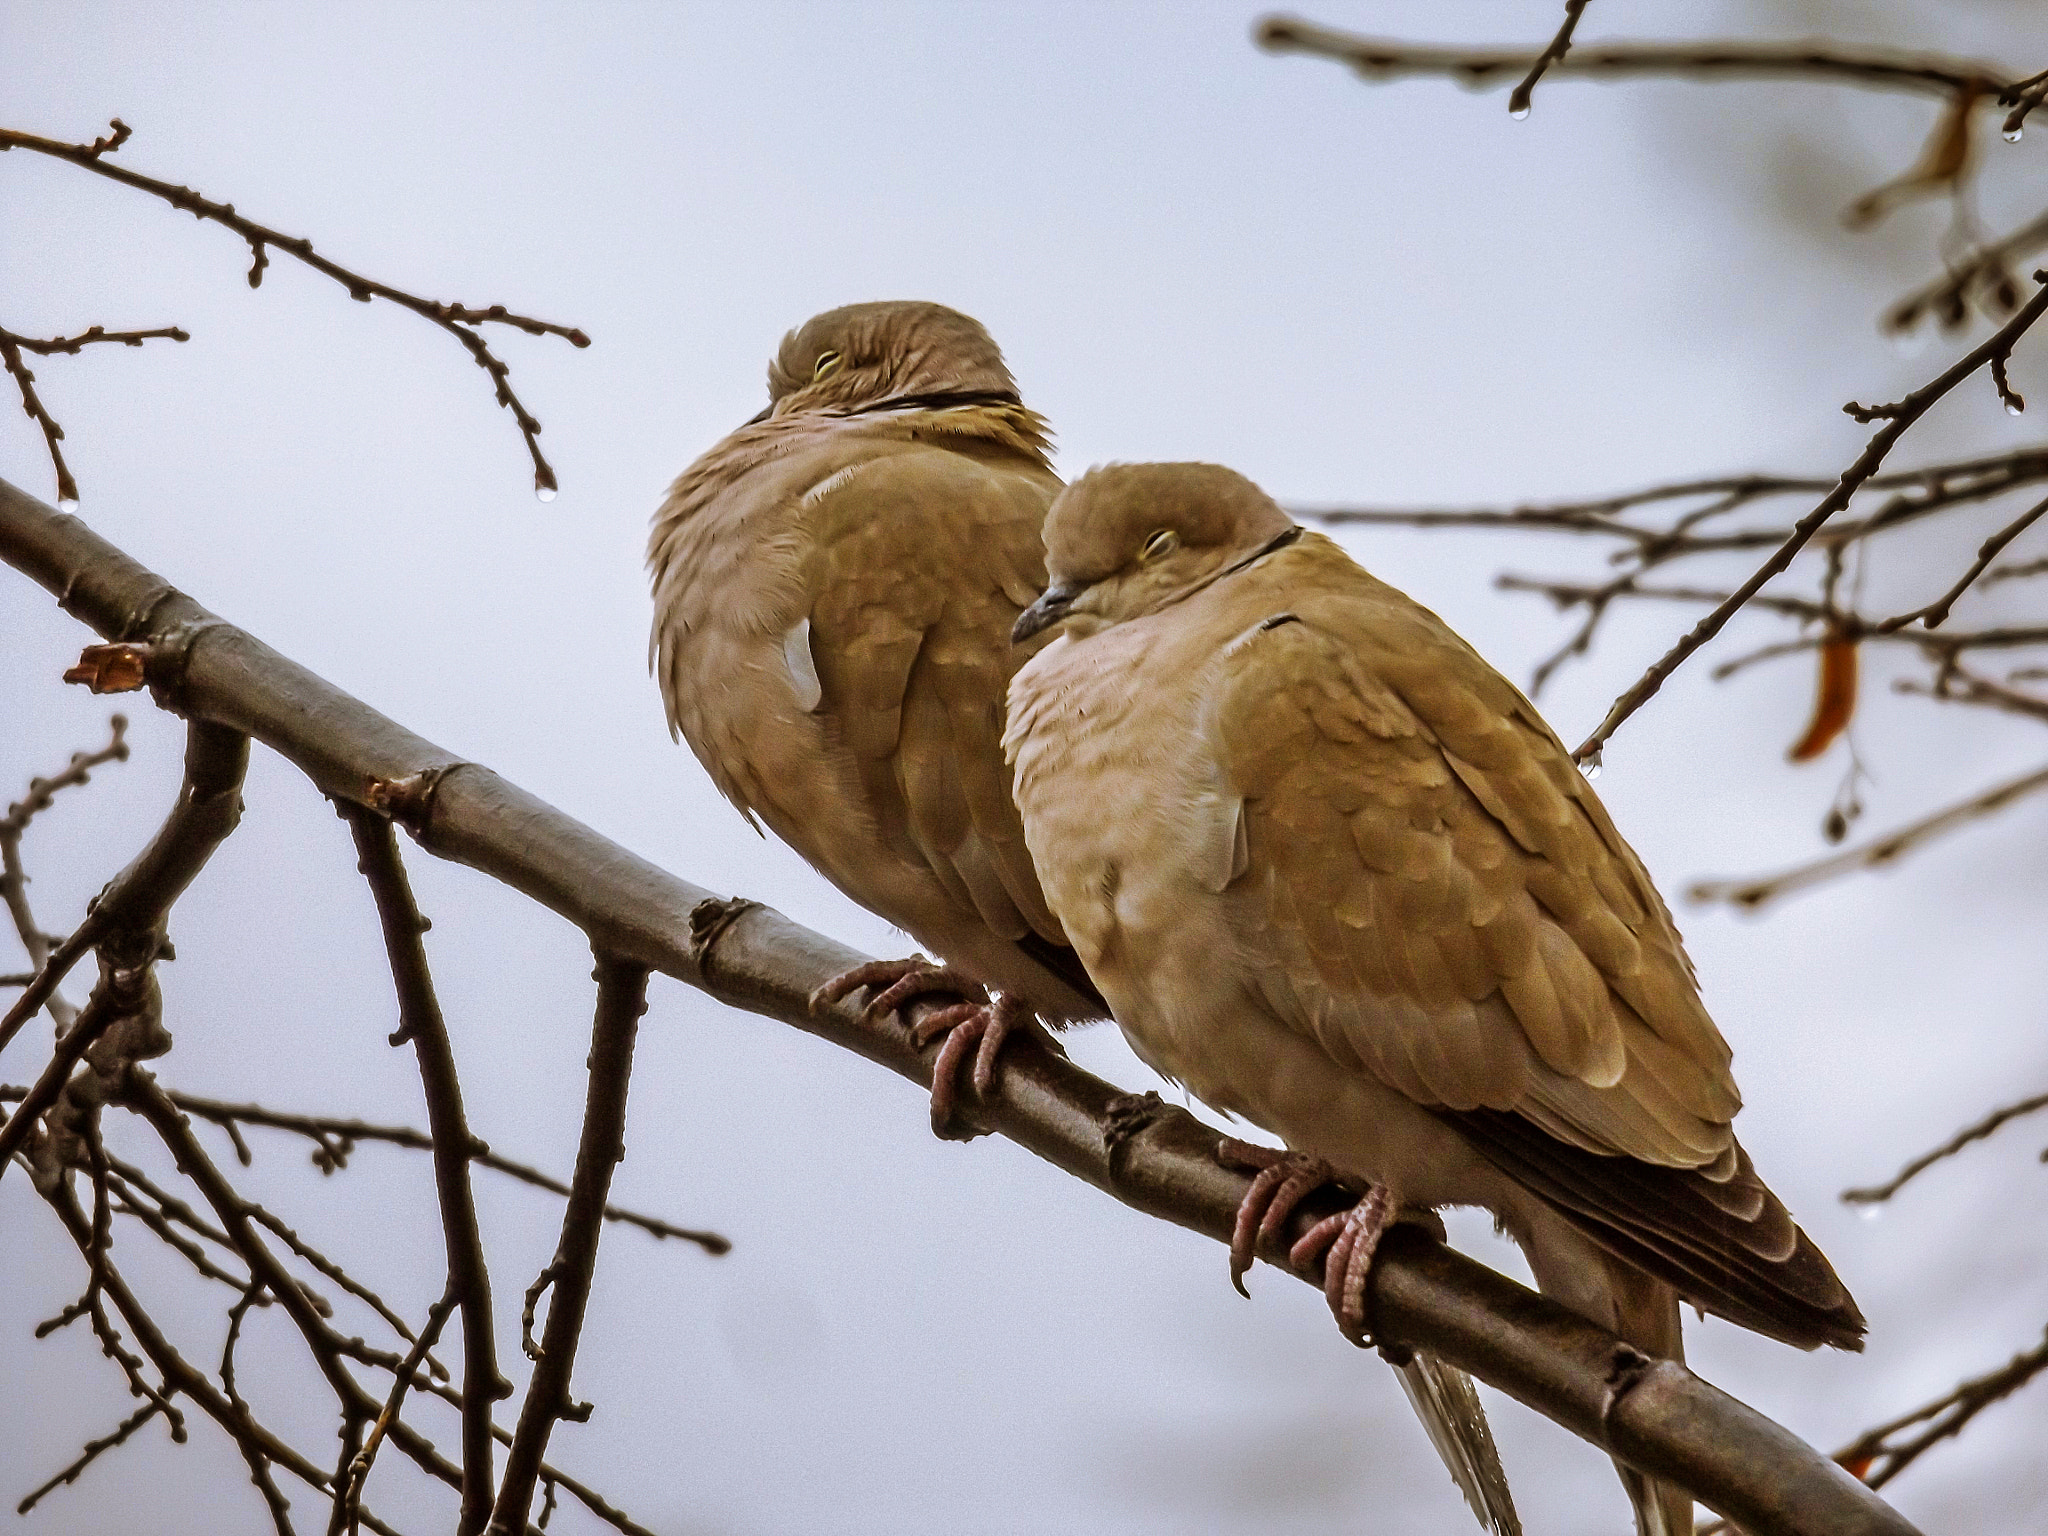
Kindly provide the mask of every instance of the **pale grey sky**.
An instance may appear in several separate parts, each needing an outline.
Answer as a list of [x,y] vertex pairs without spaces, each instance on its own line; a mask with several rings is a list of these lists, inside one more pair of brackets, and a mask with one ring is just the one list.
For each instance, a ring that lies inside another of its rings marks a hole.
[[[1253,8],[1223,5],[84,5],[4,0],[0,82],[8,126],[84,140],[118,114],[136,129],[123,161],[199,188],[397,287],[578,323],[595,344],[499,338],[564,488],[539,506],[513,424],[450,338],[278,259],[252,295],[237,242],[133,192],[22,153],[0,162],[0,322],[25,333],[181,323],[194,340],[38,363],[94,526],[209,605],[398,719],[706,886],[749,894],[877,954],[904,944],[734,815],[666,733],[645,665],[644,520],[677,470],[761,404],[765,359],[784,330],[825,306],[926,296],[981,317],[1056,430],[1066,473],[1112,457],[1226,461],[1289,501],[1502,502],[1751,468],[1838,472],[1865,439],[1838,406],[1910,389],[1944,356],[1896,357],[1871,323],[1886,301],[1933,269],[1940,214],[1912,209],[1875,237],[1845,234],[1834,211],[1918,150],[1929,104],[1823,87],[1545,84],[1529,121],[1438,81],[1367,87],[1334,66],[1250,47]],[[609,1231],[576,1384],[597,1415],[556,1435],[559,1458],[662,1532],[1447,1532],[1470,1526],[1385,1369],[1340,1344],[1312,1292],[1269,1272],[1239,1301],[1215,1246],[1132,1215],[1004,1143],[937,1144],[909,1086],[827,1046],[658,980],[641,1046],[619,1199],[733,1236],[723,1261]],[[2014,1131],[1863,1224],[1833,1198],[2044,1076],[2038,803],[1879,876],[1840,883],[1761,921],[1680,909],[1709,1002],[1737,1051],[1744,1143],[1855,1289],[1873,1323],[1867,1356],[1804,1357],[1710,1321],[1688,1343],[1700,1371],[1825,1447],[2020,1348],[2048,1314],[2035,1133]],[[345,829],[290,766],[258,753],[244,826],[177,913],[166,1082],[219,1096],[413,1121],[422,1115]],[[1600,790],[1666,890],[1808,856],[1842,765],[1787,768],[1811,679],[1794,663],[1718,688],[1691,667],[1610,748]],[[476,1126],[498,1149],[567,1170],[582,1098],[589,959],[576,933],[479,877],[412,859]],[[80,1285],[76,1259],[17,1177],[0,1184],[0,1481],[10,1503],[126,1412],[114,1373],[83,1333],[28,1338]],[[261,1140],[250,1184],[419,1314],[440,1288],[426,1165],[373,1151],[323,1182],[292,1143]],[[2039,65],[2048,30],[2024,4],[1603,4],[1582,35],[1832,35]],[[183,1449],[152,1428],[21,1523],[39,1532],[262,1530],[265,1517],[235,1453],[199,1423]],[[1369,531],[1346,542],[1520,678],[1562,632],[1541,603],[1492,590],[1498,569],[1591,570],[1588,549]],[[45,922],[63,928],[155,823],[175,784],[179,725],[131,699],[136,755],[37,825],[27,845]],[[2041,749],[2021,727],[1929,715],[1876,682],[1859,725],[1875,830],[2035,764]],[[100,737],[107,705],[54,682],[86,636],[24,581],[0,576],[0,790]],[[1929,1531],[2004,1531],[2048,1511],[2038,1389],[1894,1485]],[[1531,1532],[1621,1531],[1628,1515],[1603,1457],[1497,1396],[1495,1419]],[[1350,3],[1314,15],[1381,34],[1538,43],[1555,24],[1550,3]],[[1678,629],[1677,611],[1627,614],[1543,702],[1570,740]],[[554,1242],[553,1202],[486,1182],[484,1214],[514,1361],[517,1298]],[[252,1398],[323,1462],[332,1432],[308,1372],[250,1364]],[[2030,437],[1972,389],[1909,439],[1906,461]],[[197,1359],[218,1352],[218,1304],[122,1237]],[[2043,132],[1998,152],[1983,211],[1995,228],[2038,206]],[[453,1504],[384,1457],[371,1501],[408,1529],[434,1529]],[[52,498],[40,439],[0,406],[0,474]],[[1074,1042],[1088,1066],[1134,1088],[1148,1079],[1108,1028]],[[255,1358],[294,1361],[280,1318],[256,1316]],[[2039,347],[2015,360],[2018,387],[2048,399]],[[1469,1219],[1458,1233],[1492,1262],[1518,1263]]]

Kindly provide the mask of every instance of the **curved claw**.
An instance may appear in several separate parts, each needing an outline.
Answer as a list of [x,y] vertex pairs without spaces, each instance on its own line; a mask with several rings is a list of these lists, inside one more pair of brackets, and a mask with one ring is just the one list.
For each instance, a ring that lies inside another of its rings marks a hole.
[[987,991],[971,977],[947,967],[936,967],[919,962],[916,968],[908,971],[871,997],[862,1010],[864,1020],[874,1022],[894,1012],[913,999],[936,994],[956,995],[972,1003],[984,1003],[987,998]]
[[1326,1300],[1344,1337],[1363,1347],[1367,1344],[1365,1294],[1373,1257],[1393,1214],[1393,1204],[1385,1188],[1371,1184],[1351,1209],[1322,1219],[1291,1247],[1288,1260],[1298,1268],[1307,1269],[1324,1249],[1324,1287]]
[[812,1012],[818,1012],[863,988],[892,986],[915,972],[933,969],[929,961],[920,955],[900,960],[866,962],[829,979],[811,993],[808,1002]]
[[1230,1257],[1231,1281],[1241,1295],[1249,1296],[1243,1281],[1262,1245],[1270,1246],[1304,1198],[1319,1188],[1337,1182],[1337,1171],[1323,1159],[1227,1138],[1219,1144],[1218,1157],[1227,1166],[1258,1171],[1240,1203],[1233,1229]]
[[[934,1133],[944,1139],[970,1139],[977,1132],[960,1130],[958,1119],[963,1068],[976,1098],[985,1098],[993,1089],[999,1057],[1004,1044],[1020,1026],[1029,1026],[1032,1016],[1027,1006],[1017,999],[999,995],[992,1003],[959,1005],[934,1012],[918,1022],[914,1036],[922,1047],[943,1032],[946,1039],[933,1065],[932,1122]],[[965,1068],[971,1052],[972,1068]]]

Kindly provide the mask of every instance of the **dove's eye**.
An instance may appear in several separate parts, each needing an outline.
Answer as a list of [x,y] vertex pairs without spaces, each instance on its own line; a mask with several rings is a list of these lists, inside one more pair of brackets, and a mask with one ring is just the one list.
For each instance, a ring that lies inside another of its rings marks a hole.
[[1152,533],[1145,541],[1141,550],[1141,559],[1148,561],[1160,558],[1178,548],[1180,541],[1178,536],[1172,529],[1161,529]]
[[813,382],[823,379],[837,368],[841,360],[841,354],[836,351],[827,351],[818,357],[814,366]]

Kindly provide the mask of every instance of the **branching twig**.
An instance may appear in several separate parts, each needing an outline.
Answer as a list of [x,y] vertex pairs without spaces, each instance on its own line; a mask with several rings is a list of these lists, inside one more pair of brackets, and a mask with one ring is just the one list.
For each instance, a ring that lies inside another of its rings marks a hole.
[[164,941],[164,926],[169,909],[240,819],[240,788],[248,759],[248,739],[238,731],[196,720],[189,728],[185,777],[177,803],[153,841],[108,886],[82,926],[52,954],[0,1026],[0,1048],[40,1008],[76,955],[91,943],[101,946],[102,979],[86,1006],[58,1043],[50,1063],[0,1130],[0,1177],[42,1114],[54,1104],[76,1062],[116,1021],[139,1016],[154,1007],[155,984],[151,969]]
[[[334,1150],[359,1141],[374,1141],[414,1150],[432,1150],[433,1138],[411,1127],[371,1123],[360,1119],[279,1112],[254,1104],[232,1104],[175,1091],[171,1096],[184,1112],[228,1128],[241,1124],[264,1126],[305,1136],[316,1143],[315,1163],[326,1171],[347,1154]],[[715,1232],[684,1228],[659,1218],[609,1204],[603,1209],[606,1220],[634,1226],[660,1239],[674,1238],[692,1243],[715,1255],[730,1251],[730,1240]],[[471,1161],[527,1184],[565,1197],[571,1186],[546,1173],[493,1152],[480,1138],[472,1138]],[[0,1102],[6,1101],[9,1090],[0,1086]]]
[[[571,1373],[594,1272],[606,1194],[616,1164],[623,1158],[627,1092],[639,1017],[645,1012],[648,966],[598,953],[595,974],[598,987],[585,1115],[571,1191],[555,1256],[547,1267],[554,1288],[547,1322],[491,1519],[491,1536],[517,1536],[526,1529],[535,1483],[554,1423],[560,1420],[583,1422],[591,1408],[576,1404],[569,1393]],[[534,1301],[530,1295],[527,1307],[527,1337]]]
[[1531,109],[1533,90],[1547,69],[1563,61],[1571,47],[1573,34],[1588,0],[1565,0],[1565,15],[1555,35],[1510,94],[1508,111],[1511,117],[1525,118]]
[[1931,313],[1944,330],[1958,330],[1968,317],[1970,296],[1974,293],[1989,301],[1988,308],[1996,315],[2009,314],[2019,303],[2020,289],[2007,264],[2048,244],[2048,212],[2043,212],[1998,240],[1977,247],[1961,260],[1952,262],[1944,275],[1898,300],[1881,318],[1880,327],[1894,336],[1910,330]]
[[2048,1108],[2048,1094],[2041,1094],[2002,1107],[1967,1127],[1939,1146],[1907,1163],[1893,1179],[1879,1186],[1853,1188],[1843,1192],[1840,1198],[1847,1204],[1874,1205],[1890,1200],[1908,1183],[1935,1164],[1956,1154],[1974,1142],[1986,1139],[2011,1120]]
[[[190,1400],[218,1424],[239,1446],[253,1447],[274,1464],[321,1491],[330,1490],[330,1477],[245,1411],[236,1409],[208,1378],[173,1347],[114,1266],[108,1264],[104,1270],[103,1289],[166,1384],[166,1391]],[[90,1253],[90,1223],[66,1183],[60,1182],[39,1191],[58,1216],[82,1254]],[[362,1521],[380,1536],[399,1536],[391,1527],[366,1511]],[[184,1438],[182,1428],[173,1437]]]
[[[47,778],[32,778],[25,798],[10,805],[4,818],[0,818],[0,900],[4,900],[33,972],[40,970],[48,961],[52,944],[35,919],[27,894],[28,879],[19,856],[22,839],[33,817],[49,807],[61,790],[89,783],[91,770],[110,761],[125,761],[131,753],[125,739],[126,717],[118,713],[111,716],[109,745],[95,751],[74,754],[66,768]],[[60,1031],[69,1027],[77,1011],[52,989],[45,1004]],[[32,983],[34,974],[20,982],[24,985]]]
[[1777,898],[1812,887],[1854,870],[1886,867],[1912,850],[1975,819],[1995,812],[2030,794],[2048,787],[2048,769],[2042,769],[1946,808],[1865,845],[1772,876],[1698,881],[1687,892],[1694,902],[1725,901],[1751,911]]
[[[2048,1331],[2041,1342],[1990,1373],[1963,1382],[1942,1397],[1865,1433],[1836,1453],[1834,1460],[1873,1489],[1884,1486],[1935,1444],[1958,1434],[1978,1413],[2015,1393],[2048,1368]],[[1896,1442],[1893,1437],[1916,1426],[1925,1426],[1916,1434]]]
[[[1548,67],[1557,76],[1601,78],[1656,76],[1690,79],[1779,78],[1806,79],[1951,97],[1965,89],[1987,92],[2007,89],[2002,73],[1991,66],[1927,55],[1851,51],[1810,44],[1701,43],[1673,45],[1647,44],[1581,45]],[[1403,42],[1348,33],[1287,15],[1262,18],[1253,31],[1257,44],[1275,52],[1302,52],[1346,63],[1367,80],[1413,75],[1448,77],[1476,89],[1532,69],[1543,55],[1525,50],[1414,46]]]
[[490,1285],[469,1175],[471,1147],[453,1051],[429,973],[422,937],[427,925],[414,902],[389,821],[362,806],[346,806],[343,811],[355,840],[360,868],[374,895],[399,1001],[400,1025],[392,1044],[409,1039],[415,1048],[433,1134],[436,1180],[447,1257],[448,1283],[462,1309],[464,1365],[462,1509],[457,1536],[474,1536],[490,1518],[492,1479],[491,1406],[512,1392],[497,1366]]
[[345,1475],[337,1482],[331,1530],[355,1530],[362,1492],[378,1450],[401,1411],[406,1392],[461,1298],[452,1286],[431,1309],[401,1368],[394,1373],[393,1385],[366,1441],[347,1461]]
[[[215,222],[233,231],[247,243],[253,260],[248,276],[251,288],[259,286],[272,249],[292,257],[337,282],[361,303],[381,298],[416,313],[456,337],[493,382],[497,402],[512,413],[532,457],[536,492],[551,499],[559,483],[537,443],[542,424],[527,410],[509,386],[509,368],[491,349],[477,328],[488,323],[505,324],[530,334],[561,336],[579,349],[590,342],[580,329],[515,313],[498,304],[480,308],[422,298],[366,277],[318,254],[309,239],[292,236],[239,215],[232,205],[212,201],[190,188],[133,172],[105,158],[131,135],[127,126],[115,118],[111,135],[90,145],[72,144],[14,130],[0,129],[0,153],[18,147],[61,159],[159,198],[201,220]],[[36,403],[12,345],[0,339],[0,354],[21,385],[25,407],[44,427],[60,482],[60,497],[75,502],[78,494],[55,446],[63,432]]]
[[[1884,424],[1828,496],[1796,523],[1781,545],[1734,593],[1701,620],[1616,700],[1603,720],[1572,754],[1581,764],[1595,761],[1602,747],[1620,725],[1655,694],[1684,661],[1716,635],[1726,622],[1787,566],[1823,523],[1845,506],[1882,463],[1896,441],[1939,399],[1987,364],[1999,364],[2048,307],[2048,287],[2041,287],[2007,325],[1926,385],[1894,404],[1865,408],[1852,403],[1844,409],[1859,421],[1883,420]],[[2037,283],[2048,282],[2048,271],[2036,275]]]
[[30,1513],[39,1501],[57,1488],[73,1483],[99,1455],[122,1444],[136,1431],[161,1411],[161,1404],[153,1401],[144,1404],[107,1435],[101,1438],[87,1441],[81,1454],[67,1466],[19,1501],[16,1514],[24,1516]]

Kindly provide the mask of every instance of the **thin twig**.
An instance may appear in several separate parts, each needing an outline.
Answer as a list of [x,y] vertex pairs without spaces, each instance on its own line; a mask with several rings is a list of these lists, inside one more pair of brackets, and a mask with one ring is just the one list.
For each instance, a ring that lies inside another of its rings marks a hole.
[[2024,79],[2010,83],[2000,93],[1998,99],[2000,105],[2009,105],[2013,108],[2001,125],[2001,132],[2009,138],[2017,139],[2028,115],[2048,97],[2048,71],[2044,71]]
[[[1979,1412],[2009,1397],[2048,1368],[2048,1330],[2040,1343],[1987,1374],[1965,1381],[1940,1398],[1869,1431],[1834,1454],[1834,1460],[1873,1489],[1882,1487],[1940,1441],[1956,1436]],[[1917,1434],[1895,1444],[1892,1437],[1919,1424],[1926,1426]]]
[[453,1286],[433,1305],[401,1369],[395,1372],[391,1390],[364,1444],[348,1462],[345,1478],[337,1484],[331,1530],[344,1524],[353,1533],[363,1490],[377,1453],[392,1424],[397,1421],[408,1388],[461,1298]]
[[[1666,76],[1685,79],[1794,78],[1952,97],[1960,90],[1996,91],[2006,87],[2002,73],[1990,66],[1931,55],[1849,51],[1811,44],[1761,45],[1717,42],[1674,45],[1647,44],[1581,45],[1550,67],[1554,75],[1575,77]],[[1335,30],[1295,17],[1276,15],[1258,21],[1253,34],[1259,45],[1272,51],[1307,53],[1346,63],[1367,80],[1413,75],[1448,77],[1476,89],[1530,70],[1542,55],[1523,50],[1417,46]]]
[[2002,316],[2018,306],[2019,289],[2006,264],[2048,244],[2048,212],[2043,212],[1998,240],[1978,247],[1965,259],[1952,264],[1943,275],[1900,299],[1882,316],[1880,327],[1894,336],[1910,330],[1931,313],[1945,330],[1960,329],[1969,314],[1968,300],[1973,290],[1989,298],[1992,311]]
[[[267,1127],[304,1136],[323,1148],[360,1141],[374,1141],[414,1150],[432,1150],[433,1138],[415,1128],[367,1122],[361,1119],[280,1112],[254,1104],[232,1104],[175,1091],[172,1100],[188,1113],[230,1129],[238,1123]],[[730,1251],[730,1240],[716,1232],[685,1228],[656,1217],[608,1204],[603,1211],[607,1220],[634,1226],[661,1239],[674,1238],[693,1243],[716,1255]],[[542,1171],[492,1152],[482,1139],[472,1137],[471,1161],[527,1184],[566,1197],[571,1186]],[[0,1086],[0,1103],[6,1100],[8,1089]]]
[[1935,1164],[1956,1154],[1974,1142],[1986,1139],[2011,1120],[2048,1108],[2048,1094],[2040,1094],[2000,1108],[1962,1130],[1941,1145],[1907,1163],[1894,1178],[1882,1185],[1848,1189],[1840,1197],[1846,1204],[1873,1205],[1890,1200],[1908,1183]]
[[400,1028],[392,1043],[409,1038],[415,1049],[434,1140],[433,1152],[450,1287],[462,1309],[464,1354],[462,1507],[457,1536],[474,1536],[490,1520],[492,1477],[491,1406],[513,1390],[499,1371],[495,1350],[490,1284],[470,1179],[471,1144],[452,1047],[433,987],[422,938],[427,925],[414,901],[389,821],[362,806],[343,807],[358,852],[359,869],[371,887],[399,1000]]
[[591,1408],[574,1403],[569,1391],[572,1366],[584,1321],[603,1224],[601,1215],[613,1170],[623,1157],[627,1096],[637,1024],[645,1008],[649,967],[598,952],[596,965],[597,997],[584,1121],[570,1194],[555,1257],[547,1268],[554,1286],[547,1322],[491,1519],[491,1536],[514,1536],[525,1531],[536,1481],[554,1423],[561,1420],[583,1422]]
[[[274,1464],[323,1492],[330,1488],[329,1476],[246,1412],[237,1410],[205,1375],[173,1347],[112,1264],[105,1266],[103,1289],[166,1384],[166,1392],[187,1398],[216,1422],[233,1441],[255,1447]],[[90,1223],[67,1184],[59,1181],[39,1190],[83,1255],[90,1253]],[[365,1511],[363,1523],[381,1536],[399,1536],[389,1525]],[[174,1430],[174,1439],[184,1441],[185,1434],[181,1423]]]
[[[216,222],[238,234],[251,249],[250,287],[260,286],[271,248],[292,257],[337,282],[361,303],[381,298],[416,313],[456,337],[493,382],[497,402],[512,413],[532,457],[536,492],[551,497],[559,482],[537,444],[542,424],[526,409],[509,385],[509,367],[496,356],[477,328],[488,323],[508,325],[530,334],[559,336],[580,349],[590,342],[580,329],[511,312],[501,305],[474,307],[422,298],[358,274],[319,254],[308,239],[292,236],[239,215],[232,205],[211,201],[192,189],[128,170],[103,157],[127,138],[131,130],[115,118],[113,135],[92,145],[71,144],[14,130],[0,129],[0,153],[17,147],[61,159],[159,198],[201,220]],[[55,447],[63,432],[42,411],[30,410],[43,424],[59,474],[60,498],[77,501],[76,488]],[[19,355],[0,339],[0,354],[22,385],[25,406],[31,392],[18,367]]]
[[[52,944],[36,920],[27,896],[27,877],[19,854],[22,840],[32,819],[52,804],[58,792],[89,783],[91,770],[110,761],[125,761],[131,753],[125,739],[127,717],[116,712],[110,719],[110,737],[108,745],[95,751],[75,753],[66,768],[47,778],[32,778],[26,797],[10,805],[5,817],[0,817],[0,900],[4,900],[31,967],[31,975],[19,984],[27,985],[48,961]],[[77,1010],[52,989],[45,1005],[60,1031],[71,1026]]]
[[[2019,338],[2048,310],[2048,287],[2041,287],[2008,324],[1936,378],[1894,404],[1868,408],[1852,404],[1844,409],[1859,421],[1883,420],[1883,424],[1855,462],[1844,472],[1835,489],[1797,523],[1780,546],[1728,599],[1703,618],[1614,702],[1604,719],[1573,753],[1574,759],[1582,764],[1593,760],[1620,725],[1660,690],[1666,680],[1786,566],[1827,519],[1847,505],[1855,493],[1880,466],[1893,445],[1934,403],[1982,367],[2006,357]],[[2048,282],[2048,272],[2035,274],[2037,283]]]
[[1702,880],[1690,886],[1689,899],[1703,903],[1722,901],[1751,910],[1786,895],[1818,885],[1850,871],[1886,867],[1910,851],[1974,820],[2002,809],[2025,796],[2048,787],[2048,767],[2006,783],[1912,823],[1865,845],[1772,876]]
[[1551,41],[1531,65],[1527,73],[1510,94],[1508,110],[1511,117],[1525,118],[1531,109],[1533,90],[1546,71],[1564,60],[1571,47],[1573,34],[1588,0],[1565,0],[1565,13],[1562,21]]
[[2044,499],[1984,541],[1971,565],[1941,597],[1923,607],[1882,620],[1875,628],[1878,633],[1894,632],[1918,618],[1930,631],[1944,623],[1957,600],[1973,585],[2005,547],[2048,512],[2048,499]]
[[17,1515],[27,1516],[40,1500],[61,1486],[72,1484],[99,1455],[124,1443],[136,1431],[161,1411],[161,1405],[153,1401],[144,1404],[107,1435],[101,1438],[87,1441],[81,1454],[67,1466],[23,1498],[17,1505]]

